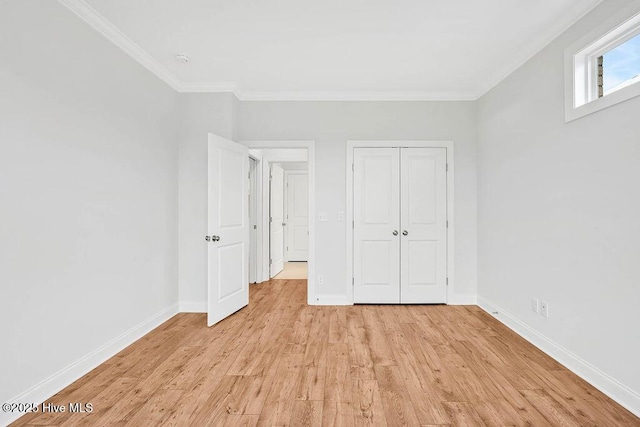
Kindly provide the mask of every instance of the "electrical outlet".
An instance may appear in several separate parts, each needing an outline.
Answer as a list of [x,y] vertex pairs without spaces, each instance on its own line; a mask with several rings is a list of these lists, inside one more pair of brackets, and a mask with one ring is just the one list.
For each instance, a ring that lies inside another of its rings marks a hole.
[[337,214],[337,221],[340,222],[344,222],[345,220],[345,212],[343,211],[338,211]]
[[548,308],[548,303],[544,301],[541,301],[540,304],[540,313],[543,317],[548,318],[548,312],[549,306]]
[[320,285],[324,285],[324,277],[322,275],[318,275],[317,278],[317,284]]
[[539,300],[536,298],[532,298],[531,301],[531,310],[535,313],[539,313]]

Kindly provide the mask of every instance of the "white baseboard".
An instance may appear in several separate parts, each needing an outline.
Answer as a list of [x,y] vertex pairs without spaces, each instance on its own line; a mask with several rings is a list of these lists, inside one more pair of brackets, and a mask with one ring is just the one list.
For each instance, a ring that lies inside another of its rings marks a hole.
[[447,302],[448,305],[477,305],[477,296],[475,295],[465,295],[455,294],[450,301]]
[[[178,313],[178,304],[176,303],[159,312],[102,346],[17,396],[5,403],[41,403],[72,383],[160,325]],[[10,413],[0,412],[0,425],[7,425],[23,415],[23,413]]]
[[179,312],[190,313],[208,313],[207,300],[203,301],[179,301]]
[[640,416],[640,394],[595,367],[560,345],[545,336],[495,304],[483,297],[478,297],[479,306],[488,313],[551,357],[637,416]]
[[324,295],[316,295],[313,301],[308,301],[309,305],[326,305],[330,306],[333,305],[337,306],[350,305],[347,301],[346,295],[334,295],[326,294]]

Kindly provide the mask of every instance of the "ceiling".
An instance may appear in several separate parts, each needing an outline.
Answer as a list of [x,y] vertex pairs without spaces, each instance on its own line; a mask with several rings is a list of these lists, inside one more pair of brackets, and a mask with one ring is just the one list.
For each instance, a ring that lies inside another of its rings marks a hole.
[[[177,90],[187,92],[234,91],[240,99],[417,99],[476,99],[505,77],[602,0],[330,0],[59,0]],[[175,57],[179,54],[188,55],[189,63],[183,63]]]

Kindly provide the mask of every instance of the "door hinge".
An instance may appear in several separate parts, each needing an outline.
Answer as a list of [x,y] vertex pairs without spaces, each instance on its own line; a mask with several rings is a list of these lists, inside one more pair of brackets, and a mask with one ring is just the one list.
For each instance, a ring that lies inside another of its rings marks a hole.
[[253,225],[253,229],[257,229],[257,225]]
[[356,221],[352,220],[352,229],[356,228],[355,227],[355,222]]
[[449,222],[450,221],[446,220],[446,228],[450,227],[449,226]]
[[354,172],[355,171],[353,162],[352,164],[352,172]]
[[356,284],[355,283],[355,280],[353,276],[352,278],[352,285]]
[[269,263],[271,266],[272,262],[272,259],[269,259]]
[[271,173],[269,176],[269,181],[271,181],[273,176]]
[[269,222],[273,222],[273,218],[271,216],[269,219]]
[[447,276],[446,281],[446,285],[447,287],[449,283],[448,278]]
[[448,163],[446,163],[446,170],[448,173],[449,168]]

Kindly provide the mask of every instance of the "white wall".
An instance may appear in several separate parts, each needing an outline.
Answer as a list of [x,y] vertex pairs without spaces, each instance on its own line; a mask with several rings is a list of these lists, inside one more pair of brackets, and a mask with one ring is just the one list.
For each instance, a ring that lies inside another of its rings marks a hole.
[[0,402],[7,402],[146,320],[177,303],[177,184],[178,180],[177,145],[177,94],[95,31],[54,0],[25,0],[0,3],[0,212],[0,323],[4,327],[0,341]]
[[386,139],[455,140],[455,200],[456,206],[455,271],[457,295],[474,300],[476,292],[476,112],[473,102],[260,102],[241,102],[237,118],[238,140],[314,140],[316,144],[316,211],[329,213],[329,222],[316,222],[316,274],[324,276],[325,285],[316,289],[320,295],[338,296],[346,294],[346,265],[345,256],[346,222],[337,222],[337,211],[345,211],[346,183],[346,141],[356,139]]
[[[501,317],[532,331],[532,336],[553,341],[546,345],[588,375],[620,400],[640,413],[640,318],[637,305],[640,299],[640,97],[569,123],[564,122],[563,52],[565,48],[626,5],[628,1],[608,0],[553,42],[479,101],[478,119],[479,127],[479,295],[487,306],[499,307]],[[549,302],[549,319],[530,311],[530,301],[534,296]],[[577,357],[573,362],[565,350]]]
[[226,138],[233,139],[236,133],[234,116],[237,108],[237,99],[232,93],[222,93],[218,94],[180,94],[181,126],[179,146],[179,290],[181,311],[206,311],[207,289],[207,247],[204,238],[208,231],[207,222],[207,167],[208,133],[215,133]]

